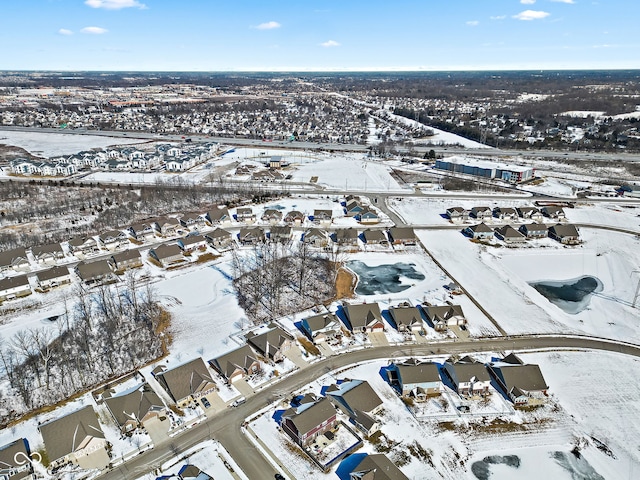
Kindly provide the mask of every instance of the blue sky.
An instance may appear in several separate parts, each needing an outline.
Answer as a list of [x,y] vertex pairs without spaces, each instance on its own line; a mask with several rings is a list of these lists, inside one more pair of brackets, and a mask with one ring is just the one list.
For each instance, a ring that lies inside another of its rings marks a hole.
[[3,0],[0,10],[0,70],[175,70],[179,71],[306,70],[407,70],[640,68],[640,40],[637,35],[640,0],[328,0],[324,1],[282,0]]

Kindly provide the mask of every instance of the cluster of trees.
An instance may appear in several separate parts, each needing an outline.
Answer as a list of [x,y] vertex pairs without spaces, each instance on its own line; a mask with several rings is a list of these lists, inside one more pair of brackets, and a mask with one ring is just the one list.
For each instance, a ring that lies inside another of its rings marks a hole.
[[108,380],[134,370],[162,355],[164,346],[159,332],[168,315],[160,306],[153,289],[148,282],[141,282],[135,273],[128,273],[123,282],[110,286],[105,285],[91,291],[79,283],[73,295],[76,302],[68,307],[63,315],[55,319],[55,327],[20,330],[10,339],[0,339],[0,381],[6,386],[1,389],[6,393],[0,399],[0,425],[4,425],[27,412],[56,403]]
[[299,242],[297,248],[275,242],[257,244],[252,251],[233,251],[233,262],[234,286],[237,292],[239,303],[251,321],[261,323],[308,308],[323,302],[335,296],[335,282],[338,269],[341,263],[339,250],[326,253],[313,250],[306,242]]

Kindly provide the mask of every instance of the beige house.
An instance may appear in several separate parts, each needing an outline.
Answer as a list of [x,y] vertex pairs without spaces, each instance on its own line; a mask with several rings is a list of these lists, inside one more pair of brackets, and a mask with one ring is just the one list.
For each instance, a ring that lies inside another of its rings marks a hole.
[[182,406],[206,396],[216,390],[216,386],[212,376],[202,358],[198,357],[191,361],[165,371],[157,371],[153,374],[158,381],[177,405]]

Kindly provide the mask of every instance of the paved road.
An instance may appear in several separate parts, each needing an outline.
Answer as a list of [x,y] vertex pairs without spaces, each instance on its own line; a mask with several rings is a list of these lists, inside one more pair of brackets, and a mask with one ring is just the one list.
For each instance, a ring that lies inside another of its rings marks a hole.
[[255,451],[254,446],[242,432],[240,427],[245,418],[283,396],[287,397],[313,380],[331,371],[350,365],[368,360],[415,356],[461,354],[475,352],[496,352],[547,349],[591,349],[612,352],[640,357],[640,346],[619,343],[590,337],[530,336],[517,336],[464,341],[445,341],[423,345],[403,345],[361,349],[324,359],[296,372],[247,399],[245,404],[237,408],[230,408],[214,415],[169,441],[139,455],[124,465],[97,477],[106,480],[130,479],[153,470],[169,459],[206,439],[213,438],[221,443],[232,455],[235,461],[250,479],[273,479],[276,471],[270,463]]

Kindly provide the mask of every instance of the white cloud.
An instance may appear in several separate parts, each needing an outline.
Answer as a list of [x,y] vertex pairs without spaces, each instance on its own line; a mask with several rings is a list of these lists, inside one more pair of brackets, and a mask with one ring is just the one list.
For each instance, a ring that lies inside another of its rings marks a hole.
[[535,4],[536,2],[536,0],[520,0],[520,3],[523,4]]
[[493,20],[502,20],[506,19],[507,16],[505,15],[501,15],[497,16],[491,16],[490,19]]
[[104,28],[100,27],[90,26],[91,27],[86,27],[80,30],[82,32],[80,33],[91,34],[103,34],[108,32],[108,30]]
[[94,8],[100,8],[110,10],[117,10],[127,8],[132,8],[147,9],[146,5],[142,4],[137,0],[86,0],[85,3],[88,6]]
[[63,35],[72,35],[73,33],[71,30],[63,28],[62,28],[58,30],[58,34]]
[[281,27],[281,24],[275,21],[271,21],[263,23],[262,23],[256,26],[255,28],[261,30],[267,30],[276,29]]
[[328,40],[328,41],[322,43],[319,45],[326,48],[333,47],[337,47],[341,44],[333,40]]
[[474,21],[468,21],[467,20],[466,25],[471,26],[475,26],[479,25],[480,22],[476,20],[472,20]]
[[550,13],[542,11],[526,10],[512,17],[519,20],[529,21],[547,18],[550,14]]
[[576,3],[575,0],[551,0],[552,2],[561,3],[570,4],[574,4]]

